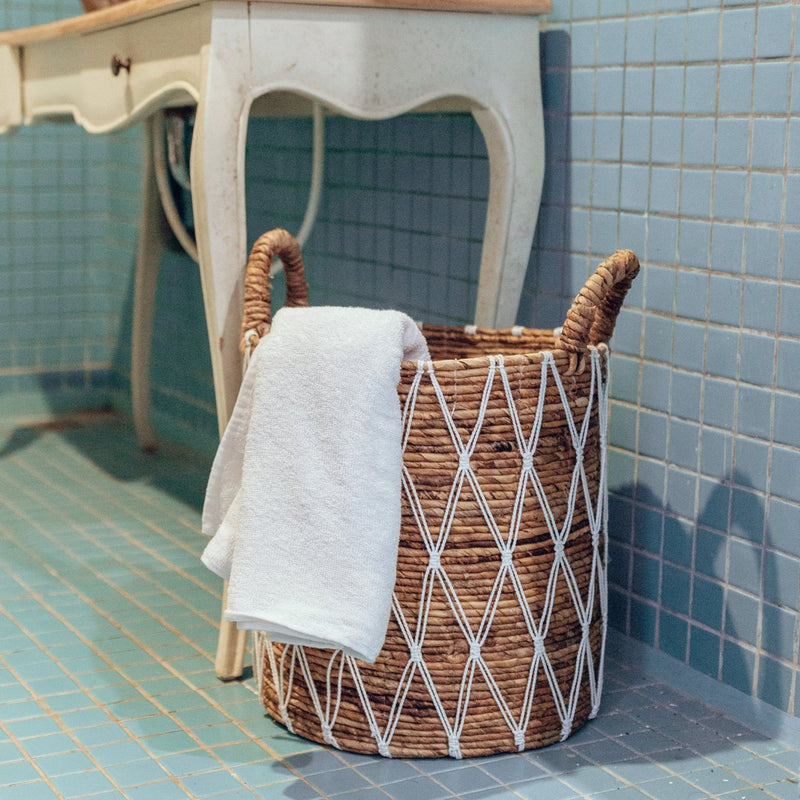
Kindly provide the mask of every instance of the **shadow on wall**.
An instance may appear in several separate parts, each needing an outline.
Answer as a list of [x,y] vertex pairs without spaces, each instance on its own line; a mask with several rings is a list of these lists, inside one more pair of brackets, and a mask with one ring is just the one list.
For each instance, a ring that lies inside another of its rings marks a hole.
[[731,476],[714,484],[693,522],[682,519],[643,482],[614,488],[610,496],[610,561],[609,566],[610,622],[613,627],[750,696],[758,697],[792,715],[791,700],[793,673],[800,675],[794,644],[797,611],[770,602],[784,578],[772,551],[773,541],[763,500],[755,493],[737,488],[748,484],[748,476],[738,469],[735,488]]
[[573,274],[571,253],[571,137],[569,88],[570,82],[571,46],[569,34],[563,30],[546,30],[540,34],[540,62],[545,135],[545,170],[540,209],[520,307],[520,323],[542,328],[557,327],[563,323],[573,298],[588,276],[588,263],[584,257],[579,259],[583,268],[582,274]]

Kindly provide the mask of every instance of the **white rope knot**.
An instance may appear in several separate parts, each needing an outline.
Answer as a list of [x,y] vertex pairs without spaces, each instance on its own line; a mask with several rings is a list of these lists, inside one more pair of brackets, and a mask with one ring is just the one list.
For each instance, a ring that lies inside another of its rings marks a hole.
[[469,659],[478,661],[481,657],[481,644],[477,641],[471,641],[470,644],[470,654]]
[[541,634],[533,637],[534,646],[535,650],[535,655],[539,656],[543,655],[545,643],[544,638]]
[[525,735],[523,730],[514,730],[514,744],[520,751],[524,750],[525,742]]
[[410,660],[414,663],[422,663],[422,657],[421,646],[415,643],[411,645],[410,650]]
[[448,753],[451,758],[461,759],[461,754],[458,735],[454,733],[448,733]]
[[501,566],[507,568],[511,568],[513,561],[513,554],[511,550],[503,550],[501,554]]
[[572,728],[572,719],[568,717],[564,720],[562,724],[561,735],[561,742],[568,738],[571,732]]
[[324,742],[338,749],[338,744],[335,738],[332,733],[332,729],[330,725],[326,723],[321,723],[321,729]]
[[591,629],[591,620],[586,620],[581,623],[582,638],[587,639],[589,638]]
[[470,466],[470,455],[467,451],[460,453],[459,460],[459,469],[463,471],[469,470]]
[[533,455],[529,452],[524,452],[522,458],[523,470],[527,472],[531,471],[533,467]]
[[390,753],[388,745],[385,741],[382,740],[378,742],[378,751],[381,756],[386,757],[391,757],[391,753]]
[[436,551],[430,553],[429,565],[430,569],[434,570],[438,570],[440,567],[440,553]]
[[556,559],[563,559],[565,550],[564,549],[564,543],[560,540],[556,540],[554,543],[554,551]]
[[284,726],[291,732],[293,732],[292,722],[288,713],[288,704],[284,703],[279,705],[279,709]]

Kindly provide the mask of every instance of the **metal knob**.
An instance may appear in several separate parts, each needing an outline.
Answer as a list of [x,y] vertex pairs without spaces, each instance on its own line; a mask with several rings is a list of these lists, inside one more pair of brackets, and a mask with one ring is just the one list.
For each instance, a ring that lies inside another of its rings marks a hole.
[[113,75],[115,76],[119,75],[120,71],[123,70],[130,72],[131,64],[131,59],[129,58],[123,61],[117,54],[114,54],[111,61],[111,70]]

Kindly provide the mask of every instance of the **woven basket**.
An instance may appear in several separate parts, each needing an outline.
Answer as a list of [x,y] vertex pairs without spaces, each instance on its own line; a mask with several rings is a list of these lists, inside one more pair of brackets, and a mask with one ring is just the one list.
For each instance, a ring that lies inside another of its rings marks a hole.
[[[422,366],[404,361],[398,391],[404,422],[402,522],[392,613],[383,650],[373,665],[333,651],[270,643],[262,633],[255,636],[256,670],[265,711],[296,734],[351,751],[404,757],[475,756],[539,747],[565,738],[598,712],[602,686],[607,604],[606,569],[607,494],[605,464],[607,413],[607,344],[623,299],[640,266],[632,251],[619,251],[599,266],[575,300],[559,336],[550,330],[423,327],[433,360]],[[252,347],[270,328],[270,265],[279,254],[286,268],[287,305],[306,305],[308,295],[299,248],[288,232],[277,230],[261,236],[251,252],[246,279],[242,347]]]

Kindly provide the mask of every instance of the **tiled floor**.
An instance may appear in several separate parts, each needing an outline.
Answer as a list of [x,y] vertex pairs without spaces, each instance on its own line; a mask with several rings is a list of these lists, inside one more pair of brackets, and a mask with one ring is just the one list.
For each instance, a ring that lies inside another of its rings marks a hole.
[[466,798],[473,800],[597,798],[620,800],[651,797],[657,800],[798,798],[798,750],[748,729],[698,701],[645,676],[633,666],[610,659],[601,716],[563,744],[523,754],[464,761],[389,760],[338,753],[300,740],[263,716],[251,678],[225,686],[217,681],[212,666],[218,608],[219,581],[200,565],[199,511],[208,464],[169,449],[151,457],[137,453],[129,425],[110,417],[94,417],[67,424],[25,427],[6,422],[0,430],[0,799],[81,798],[165,800],[176,798],[341,798],[347,800]]

